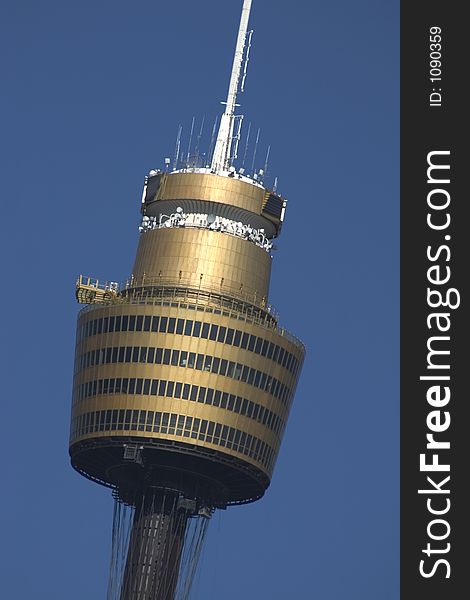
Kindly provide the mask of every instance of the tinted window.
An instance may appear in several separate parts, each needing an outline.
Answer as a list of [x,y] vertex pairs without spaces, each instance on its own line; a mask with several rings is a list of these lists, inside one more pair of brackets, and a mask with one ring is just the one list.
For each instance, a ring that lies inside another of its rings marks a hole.
[[192,335],[194,336],[192,337],[198,337],[200,336],[201,328],[202,323],[199,321],[195,321],[194,323],[194,327]]
[[219,372],[221,375],[225,375],[226,373],[228,362],[226,359],[223,359],[222,358]]
[[250,368],[246,365],[244,365],[242,370],[241,379],[244,382],[246,382],[248,377],[249,369]]
[[167,333],[174,333],[176,324],[176,319],[174,318],[169,318],[168,323]]
[[233,343],[234,346],[239,347],[241,339],[241,331],[239,330],[235,330],[234,338]]

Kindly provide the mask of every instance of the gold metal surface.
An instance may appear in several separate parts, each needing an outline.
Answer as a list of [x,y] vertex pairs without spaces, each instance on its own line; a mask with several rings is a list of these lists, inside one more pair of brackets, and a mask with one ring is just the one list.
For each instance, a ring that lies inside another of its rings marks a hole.
[[163,228],[142,233],[132,274],[140,281],[143,275],[151,278],[174,279],[175,283],[182,278],[186,285],[236,293],[245,292],[266,299],[268,295],[271,264],[272,259],[265,250],[241,238],[203,229]]
[[[76,447],[87,440],[147,438],[189,444],[193,449],[237,459],[260,471],[268,485],[279,449],[304,356],[303,345],[277,325],[277,320],[268,304],[271,258],[267,252],[249,240],[204,228],[168,227],[142,232],[131,278],[119,291],[116,284],[103,284],[82,276],[77,283],[77,299],[91,305],[80,313],[78,323],[70,445]],[[234,178],[200,173],[175,173],[164,176],[154,201],[187,199],[221,203],[261,215],[268,202],[280,202],[279,197],[272,199],[265,189]],[[177,427],[163,424],[164,418],[181,424]],[[128,419],[147,419],[138,426]],[[279,225],[279,218],[265,215],[272,222]]]
[[235,178],[218,176],[214,174],[184,173],[173,173],[166,176],[157,194],[156,200],[175,200],[194,199],[236,206],[257,214],[261,214],[265,193],[265,189]]
[[[280,431],[276,432],[254,419],[223,408],[183,399],[137,394],[107,394],[97,395],[74,402],[72,418],[93,411],[126,409],[167,412],[203,419],[236,428],[261,440],[273,449],[274,455],[269,468],[258,461],[232,449],[224,448],[205,441],[191,440],[194,445],[215,449],[251,463],[270,476],[280,444],[296,382],[297,376],[272,360],[244,349],[212,340],[168,333],[136,331],[95,334],[78,342],[76,352],[77,362],[85,352],[119,346],[157,347],[213,356],[257,369],[277,379],[291,391],[286,404],[269,393],[245,382],[202,370],[172,365],[139,363],[119,363],[94,365],[77,371],[74,382],[74,389],[89,381],[110,378],[136,378],[183,382],[216,390],[244,398],[267,409],[277,416],[282,424]],[[94,309],[81,314],[79,325],[93,319],[128,314],[179,318],[193,320],[199,318],[222,327],[237,329],[266,339],[283,347],[301,361],[303,357],[302,349],[282,336],[278,331],[252,323],[243,322],[223,315],[198,315],[195,310],[158,306],[141,306],[123,304]],[[101,431],[71,439],[71,443],[94,437],[107,437],[116,435],[116,431]],[[176,440],[181,439],[174,435],[150,432],[145,432],[145,436]],[[132,432],[120,430],[119,435],[132,436]]]
[[[282,206],[285,206],[285,201],[274,192],[270,191],[255,183],[244,181],[236,177],[223,177],[210,173],[176,172],[177,173],[159,173],[160,184],[153,198],[148,198],[144,207],[151,206],[154,202],[176,201],[184,203],[189,200],[193,205],[195,201],[202,203],[216,203],[228,207],[236,212],[238,210],[250,212],[266,219],[271,223],[278,235],[280,229]],[[269,198],[277,198],[278,210],[273,212],[265,209]]]

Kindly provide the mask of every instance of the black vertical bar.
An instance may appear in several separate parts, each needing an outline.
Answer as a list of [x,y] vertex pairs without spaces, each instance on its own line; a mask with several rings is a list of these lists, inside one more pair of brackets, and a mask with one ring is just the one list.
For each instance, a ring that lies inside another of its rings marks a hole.
[[188,517],[185,512],[177,508],[178,496],[172,493],[166,494],[158,490],[148,492],[137,498],[133,523],[130,539],[120,598],[122,600],[174,600],[181,560]]
[[466,147],[469,121],[465,89],[470,88],[468,35],[463,2],[418,1],[401,3],[401,403],[401,600],[460,600],[468,595],[470,524],[470,507],[467,500],[470,481],[467,461],[470,456],[470,421],[466,418],[468,414],[469,333],[468,288],[470,250],[467,214],[470,206],[469,193],[466,189],[469,152]]

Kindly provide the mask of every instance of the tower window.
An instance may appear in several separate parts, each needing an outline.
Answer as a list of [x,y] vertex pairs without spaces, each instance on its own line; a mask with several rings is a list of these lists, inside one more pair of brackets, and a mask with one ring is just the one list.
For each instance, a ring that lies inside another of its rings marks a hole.
[[171,317],[168,321],[168,325],[167,332],[173,334],[175,330],[176,323],[176,319]]
[[167,328],[167,324],[168,318],[166,317],[161,317],[160,320],[159,330],[161,333],[165,333]]

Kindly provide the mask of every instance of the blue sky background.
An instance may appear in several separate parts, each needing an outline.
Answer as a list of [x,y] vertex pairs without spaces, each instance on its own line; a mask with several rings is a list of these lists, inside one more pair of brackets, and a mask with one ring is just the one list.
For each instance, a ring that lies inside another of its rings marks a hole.
[[[398,268],[399,6],[397,0],[278,1],[254,0],[250,25],[255,30],[245,93],[239,98],[247,121],[261,128],[258,167],[263,167],[267,144],[271,144],[270,173],[279,179],[278,191],[289,199],[286,223],[275,254],[270,299],[281,314],[282,323],[304,340],[309,352],[271,487],[262,502],[215,514],[194,588],[193,600],[398,600]],[[120,281],[129,276],[137,243],[141,188],[145,174],[173,153],[178,122],[188,132],[193,114],[212,123],[226,92],[242,2],[201,1],[3,0],[0,7],[0,137],[2,293],[2,464],[0,596],[13,600],[105,599],[111,535],[112,501],[110,492],[81,478],[68,465],[67,447],[76,314],[74,283],[79,273]]]

